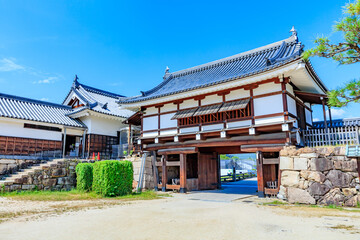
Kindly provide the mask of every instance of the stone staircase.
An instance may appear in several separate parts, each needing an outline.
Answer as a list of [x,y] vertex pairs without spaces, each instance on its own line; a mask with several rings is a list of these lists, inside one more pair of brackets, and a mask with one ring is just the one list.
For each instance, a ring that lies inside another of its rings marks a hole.
[[[38,175],[45,170],[59,167],[59,165],[64,164],[65,159],[52,159],[54,160],[50,160],[45,163],[35,164],[29,167],[30,168],[20,169],[14,173],[9,175],[2,180],[0,180],[0,187],[5,186],[19,185],[20,186],[22,190],[28,190],[32,188],[30,187],[23,187],[33,185],[27,183],[29,178],[31,178],[31,176]],[[19,190],[21,189],[17,189],[15,190]]]

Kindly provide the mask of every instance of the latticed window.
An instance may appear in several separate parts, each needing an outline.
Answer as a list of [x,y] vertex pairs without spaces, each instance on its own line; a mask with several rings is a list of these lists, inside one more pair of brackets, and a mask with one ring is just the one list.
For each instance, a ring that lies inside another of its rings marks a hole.
[[185,126],[202,124],[207,123],[214,123],[223,122],[229,120],[233,120],[247,118],[251,116],[251,111],[249,102],[249,98],[240,100],[218,104],[211,105],[189,109],[181,110],[176,113],[172,119],[178,119],[179,126]]

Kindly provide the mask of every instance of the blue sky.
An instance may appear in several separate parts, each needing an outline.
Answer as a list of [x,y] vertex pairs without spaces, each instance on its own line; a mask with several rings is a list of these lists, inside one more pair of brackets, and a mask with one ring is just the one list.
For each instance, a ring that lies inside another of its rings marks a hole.
[[[319,1],[245,1],[241,0],[231,1],[80,1],[69,1],[6,1],[0,0],[0,92],[61,103],[66,95],[76,73],[82,83],[106,90],[129,96],[139,94],[139,90],[149,90],[161,81],[166,66],[170,67],[171,72],[232,55],[286,38],[290,35],[289,31],[293,25],[298,31],[298,36],[307,49],[313,46],[312,40],[323,33],[337,39],[338,35],[332,33],[331,25],[341,17],[341,8],[346,1],[335,0]],[[334,88],[349,80],[360,77],[360,64],[349,66],[340,66],[331,60],[314,58],[312,62],[318,74],[329,88]],[[360,104],[354,104],[346,108],[333,111],[334,118],[360,116]],[[316,110],[313,117],[322,119],[322,113]]]

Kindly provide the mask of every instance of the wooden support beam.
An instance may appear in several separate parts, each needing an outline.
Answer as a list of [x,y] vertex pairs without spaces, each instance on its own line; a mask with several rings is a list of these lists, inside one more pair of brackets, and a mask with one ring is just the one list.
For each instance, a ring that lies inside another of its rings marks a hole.
[[186,193],[186,183],[187,179],[186,172],[186,158],[187,158],[186,154],[182,153],[180,155],[180,193]]
[[264,187],[263,170],[263,155],[261,151],[257,151],[256,153],[257,167],[257,171],[258,189],[259,197],[264,197]]
[[153,151],[151,153],[151,159],[153,174],[154,186],[154,190],[157,191],[158,191],[158,185],[159,181],[158,170],[156,164],[156,153],[157,152]]
[[164,192],[166,191],[167,175],[167,166],[166,168],[167,155],[163,155],[162,158],[162,191]]

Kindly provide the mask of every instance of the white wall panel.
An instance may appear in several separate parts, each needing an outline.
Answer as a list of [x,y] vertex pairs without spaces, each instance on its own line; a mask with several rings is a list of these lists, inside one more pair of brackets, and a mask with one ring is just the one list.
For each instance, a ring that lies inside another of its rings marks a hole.
[[256,98],[254,100],[254,112],[255,116],[278,113],[283,112],[283,106],[282,95],[273,95],[268,97]]
[[279,123],[284,121],[284,117],[282,116],[278,116],[280,117],[271,117],[267,118],[255,119],[255,124],[264,124],[275,123]]
[[278,91],[281,91],[281,84],[276,84],[272,82],[271,83],[261,84],[260,83],[259,87],[254,89],[253,92],[254,96],[258,95],[267,94],[265,93],[270,93]]
[[294,95],[293,87],[289,84],[286,84],[286,90],[292,94]]
[[147,108],[145,111],[145,114],[143,115],[148,115],[157,114],[158,113],[158,109],[154,107],[149,107],[151,108]]
[[198,102],[197,100],[189,99],[190,100],[185,100],[184,102],[180,104],[180,109],[183,109],[196,107],[198,106]]
[[180,133],[190,133],[194,132],[194,133],[199,131],[199,127],[190,127],[186,128],[180,128]]
[[242,120],[244,121],[228,122],[227,124],[227,128],[232,128],[241,127],[250,126],[251,124],[251,120]]
[[[52,140],[61,141],[62,139],[62,133],[60,132],[36,129],[24,128],[24,124],[25,122],[17,122],[7,121],[0,120],[0,135],[5,136],[28,138],[30,138],[48,140]],[[35,124],[47,126],[46,124],[42,123],[30,122],[32,121],[25,121],[30,124]],[[53,127],[55,126],[53,125],[49,125]]]
[[151,117],[144,117],[143,120],[143,131],[153,130],[158,129],[158,116],[153,116]]
[[160,108],[160,112],[162,113],[166,112],[173,111],[177,110],[177,104],[169,103],[171,104],[166,104],[162,107]]
[[143,137],[154,137],[158,135],[158,134],[157,130],[156,132],[151,132],[143,133]]
[[296,108],[297,110],[296,101],[294,99],[288,96],[287,95],[288,111],[288,112],[295,115],[296,116],[297,116],[297,112]]
[[250,97],[250,92],[249,90],[239,89],[240,90],[235,90],[231,91],[228,95],[225,95],[226,102],[227,101],[228,101],[244,98]]
[[211,95],[207,96],[203,99],[201,101],[201,105],[207,105],[217,103],[222,103],[222,96],[219,96],[215,94],[216,95]]
[[176,135],[177,134],[177,130],[175,129],[173,130],[168,130],[160,131],[160,135]]
[[116,137],[117,136],[117,132],[122,128],[126,126],[121,121],[99,117],[91,115],[86,117],[80,118],[86,125],[88,127],[88,131],[87,133],[97,134],[101,135],[112,136]]
[[215,130],[219,130],[224,128],[224,125],[222,124],[215,124],[211,125],[208,125],[202,126],[202,131],[208,131]]
[[166,128],[177,127],[177,120],[175,119],[176,120],[171,120],[171,118],[176,114],[174,113],[169,113],[171,114],[166,114],[160,115],[160,128]]

